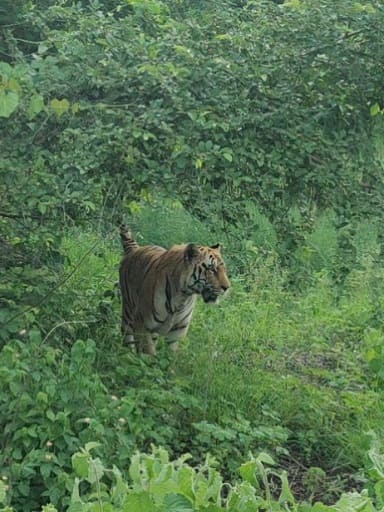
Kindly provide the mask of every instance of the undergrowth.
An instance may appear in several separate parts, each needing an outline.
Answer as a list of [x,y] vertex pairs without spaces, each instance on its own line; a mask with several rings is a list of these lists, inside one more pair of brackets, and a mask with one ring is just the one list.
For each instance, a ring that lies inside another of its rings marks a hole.
[[[62,271],[62,285],[47,303],[40,316],[41,328],[26,325],[4,347],[0,354],[0,428],[3,431],[0,463],[2,479],[8,483],[7,499],[17,511],[33,511],[46,502],[62,510],[100,510],[94,504],[100,500],[112,505],[104,510],[120,510],[111,497],[116,485],[137,498],[128,469],[135,451],[150,452],[151,445],[162,446],[172,457],[182,457],[184,453],[190,453],[188,471],[197,476],[208,452],[220,469],[220,478],[233,486],[227,500],[208,510],[249,510],[238,503],[258,503],[261,511],[266,499],[277,500],[273,510],[334,510],[333,508],[311,508],[317,500],[330,504],[336,502],[344,491],[360,492],[365,486],[374,498],[374,479],[372,480],[372,462],[368,455],[373,436],[379,448],[383,439],[384,412],[381,406],[384,386],[383,326],[384,271],[376,261],[377,243],[363,244],[355,238],[356,262],[340,282],[335,278],[335,266],[340,259],[339,249],[325,251],[320,259],[308,256],[304,248],[310,239],[303,240],[304,255],[296,286],[291,285],[295,267],[282,267],[276,248],[257,247],[249,243],[243,255],[238,247],[228,245],[225,252],[229,266],[242,257],[248,270],[246,275],[234,272],[230,296],[216,307],[208,307],[199,300],[187,339],[176,357],[162,345],[157,359],[139,358],[123,345],[119,331],[120,300],[115,284],[121,251],[116,228],[108,228],[105,232],[72,230],[62,243],[65,264]],[[275,461],[267,480],[272,489],[259,495],[260,490],[250,469],[245,483],[239,483],[239,468],[248,459],[253,474],[261,468],[254,462],[261,452]],[[135,226],[142,241],[167,244],[171,233],[156,235],[158,227],[136,206]],[[79,470],[71,457],[76,452],[88,464],[93,456],[106,482],[99,499],[88,492],[99,480],[84,470]],[[170,510],[200,510],[189,495],[172,508],[164,494],[142,498],[153,510],[163,510],[167,502]],[[181,225],[192,224],[184,234],[198,237],[199,226],[184,212],[179,219]],[[171,203],[160,206],[157,215],[183,210]],[[361,510],[374,510],[365,494],[356,494],[356,503],[367,503]],[[327,242],[321,234],[312,237],[312,252]],[[329,256],[333,266],[321,268],[319,261]],[[318,226],[330,230],[332,216]],[[92,446],[92,457],[82,446]],[[204,243],[209,243],[209,232],[204,233]],[[307,500],[307,509],[298,500]],[[290,484],[282,476],[286,470]]]

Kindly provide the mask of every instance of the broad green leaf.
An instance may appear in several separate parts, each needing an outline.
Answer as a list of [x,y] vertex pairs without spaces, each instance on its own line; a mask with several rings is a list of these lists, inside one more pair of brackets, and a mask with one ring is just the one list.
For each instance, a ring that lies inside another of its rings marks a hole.
[[236,488],[231,491],[228,500],[228,510],[232,512],[252,512],[259,509],[257,507],[258,504],[263,503],[263,499],[257,496],[256,495],[255,488],[248,482],[242,482],[236,486]]
[[8,92],[7,93],[4,89],[0,89],[0,117],[8,118],[16,109],[19,103],[19,97],[17,93],[12,91]]
[[7,63],[5,62],[0,62],[0,76],[7,77],[11,76],[13,68]]
[[100,446],[100,443],[92,441],[87,443],[86,443],[84,448],[86,452],[89,452],[96,448]]
[[195,161],[195,168],[197,169],[201,169],[203,165],[203,160],[201,158],[197,158]]
[[59,115],[59,117],[65,113],[69,110],[70,104],[68,100],[66,99],[59,100],[55,98],[56,99],[51,100],[50,105],[53,110],[58,117]]
[[164,511],[169,512],[193,512],[194,510],[192,502],[187,498],[180,494],[176,494],[172,493],[168,494],[164,497],[163,503],[164,507]]
[[41,391],[37,393],[36,397],[36,401],[39,402],[44,403],[48,403],[48,396],[45,392],[41,392]]
[[370,107],[370,114],[371,116],[375,116],[382,112],[380,107],[378,103],[376,103]]
[[18,81],[14,78],[10,78],[8,81],[6,86],[7,90],[12,91],[18,93],[22,90],[20,85]]
[[37,329],[31,329],[29,332],[28,337],[29,335],[29,340],[33,343],[39,343],[41,340],[41,332]]
[[272,457],[268,454],[264,452],[262,452],[258,455],[257,460],[259,462],[263,463],[270,465],[275,465],[275,462]]
[[28,110],[28,119],[32,119],[37,115],[43,110],[44,110],[44,100],[42,96],[37,94],[33,96],[32,95],[30,102]]
[[380,481],[376,483],[374,488],[375,490],[376,499],[380,507],[384,507],[384,480],[380,480]]
[[75,502],[71,503],[67,510],[67,512],[89,512],[91,506],[92,505],[81,502]]
[[49,505],[44,505],[42,508],[42,512],[57,512],[57,510],[55,506],[51,504],[47,504]]
[[46,413],[47,418],[53,422],[56,420],[56,416],[54,412],[50,409],[48,409]]
[[287,474],[284,470],[280,476],[281,484],[281,490],[279,500],[280,503],[286,503],[295,504],[295,499],[293,495],[288,481]]
[[42,55],[42,54],[46,53],[46,52],[49,48],[49,46],[45,43],[43,42],[38,45],[38,54]]
[[90,458],[88,454],[78,452],[72,455],[72,466],[75,472],[78,476],[82,478],[86,478],[88,476],[90,469]]
[[194,493],[194,483],[193,479],[194,475],[194,470],[190,466],[184,465],[178,470],[177,475],[177,482],[180,490],[184,495],[193,499]]
[[314,506],[308,505],[308,508],[306,508],[306,505],[302,506],[299,507],[300,512],[336,512],[336,509],[333,507],[325,505],[320,502],[318,502],[313,505]]
[[256,461],[250,461],[245,463],[240,466],[239,471],[240,474],[243,479],[244,480],[250,483],[255,486],[257,486],[256,471]]
[[87,479],[90,483],[94,483],[100,481],[104,473],[104,468],[102,463],[100,459],[96,458],[97,459],[91,459],[89,463],[89,471]]
[[176,493],[179,489],[177,483],[173,480],[172,480],[170,474],[169,477],[163,480],[159,479],[153,480],[151,482],[151,490],[153,494],[155,499],[160,499],[164,496],[169,494]]
[[125,501],[123,509],[124,512],[149,512],[155,510],[154,504],[152,500],[149,496],[147,492],[144,491],[140,492],[133,492],[128,495]]
[[371,499],[363,492],[362,494],[355,492],[343,495],[336,504],[336,509],[341,512],[376,512],[372,504]]
[[232,162],[233,160],[233,156],[232,154],[228,152],[225,152],[224,151],[223,156],[227,161]]
[[40,472],[43,478],[46,480],[49,476],[51,474],[52,466],[51,464],[41,464],[40,468]]

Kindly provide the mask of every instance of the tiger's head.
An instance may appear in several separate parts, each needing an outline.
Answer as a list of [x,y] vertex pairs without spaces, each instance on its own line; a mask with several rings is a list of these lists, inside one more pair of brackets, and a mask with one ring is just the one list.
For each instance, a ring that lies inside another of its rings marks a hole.
[[190,293],[201,294],[205,303],[215,303],[219,297],[223,295],[231,287],[227,274],[225,264],[222,257],[220,243],[209,247],[205,246],[200,246],[193,244],[188,244],[185,249],[184,256],[184,261],[189,265],[192,270],[191,274],[187,283],[187,288]]

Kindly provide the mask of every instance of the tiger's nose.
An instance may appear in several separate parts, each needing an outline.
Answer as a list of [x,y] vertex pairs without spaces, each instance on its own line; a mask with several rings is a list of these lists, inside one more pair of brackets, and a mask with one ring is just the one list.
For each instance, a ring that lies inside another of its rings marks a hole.
[[229,286],[224,286],[222,285],[221,287],[223,292],[226,292],[228,290]]

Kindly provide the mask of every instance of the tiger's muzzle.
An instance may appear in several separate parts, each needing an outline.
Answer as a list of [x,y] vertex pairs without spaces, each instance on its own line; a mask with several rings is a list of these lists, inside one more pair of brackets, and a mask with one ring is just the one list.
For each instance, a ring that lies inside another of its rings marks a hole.
[[214,303],[218,302],[218,298],[227,293],[228,287],[222,285],[221,289],[217,289],[212,287],[206,287],[202,290],[201,294],[203,299],[205,303]]

